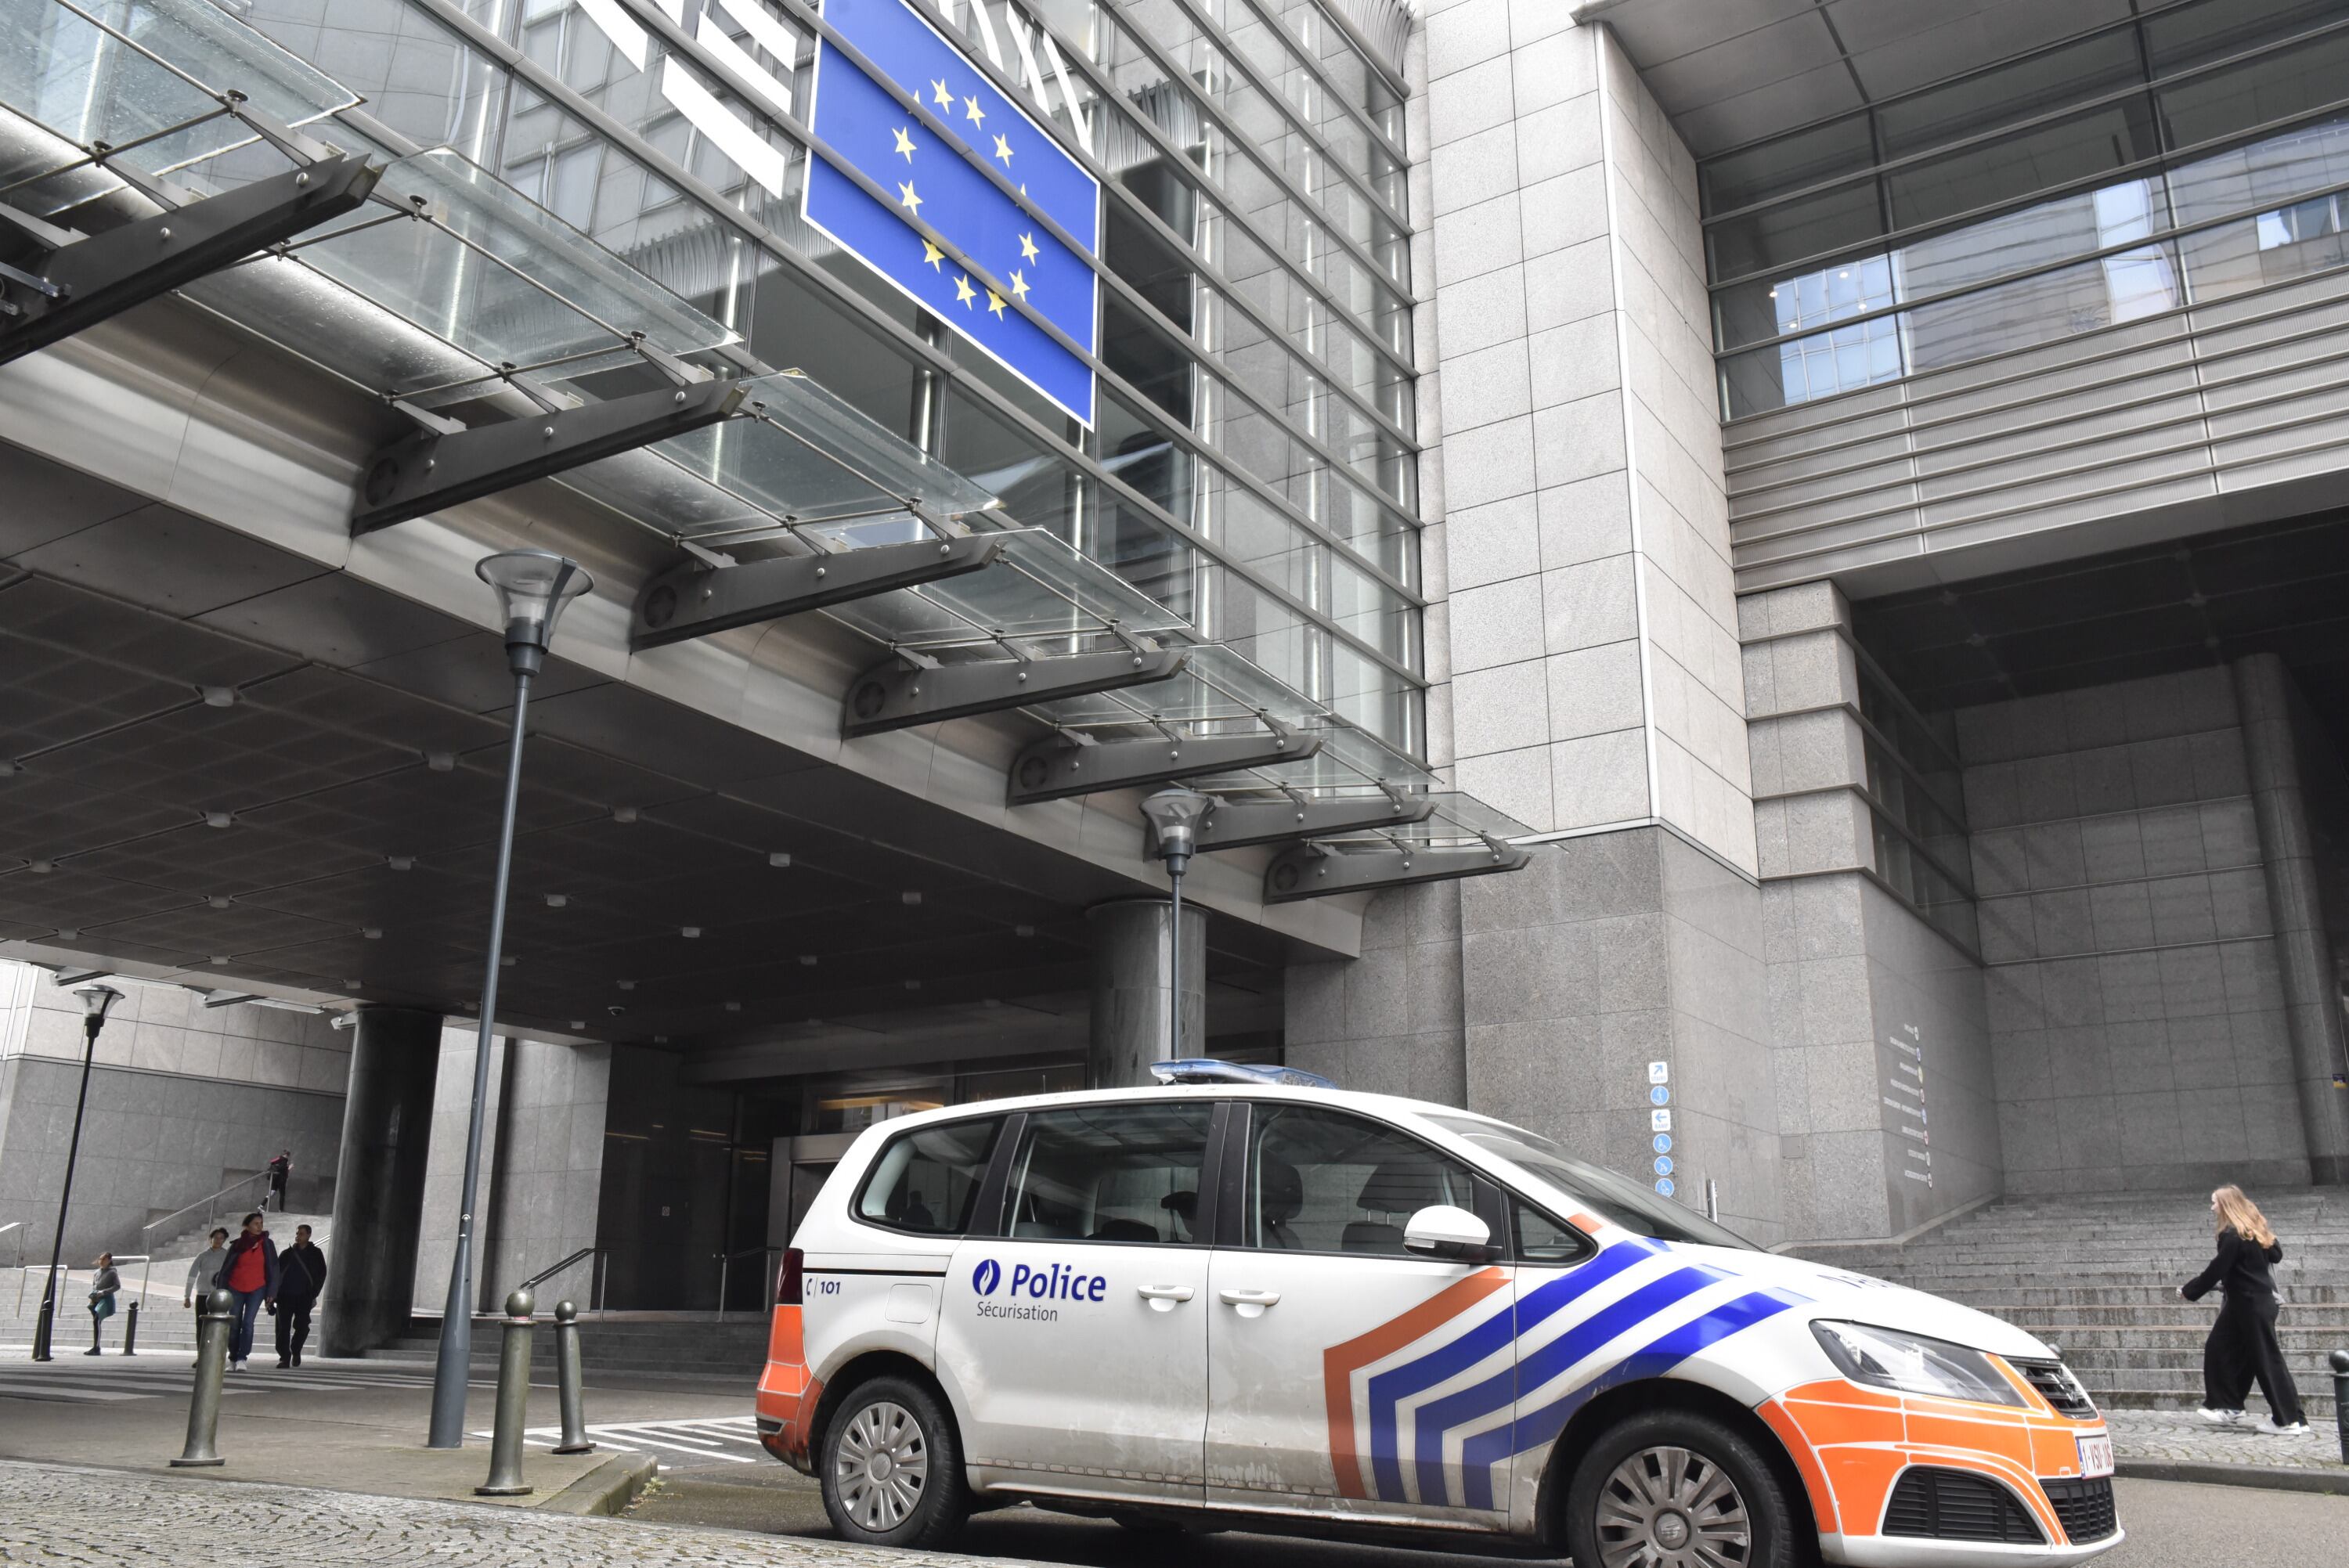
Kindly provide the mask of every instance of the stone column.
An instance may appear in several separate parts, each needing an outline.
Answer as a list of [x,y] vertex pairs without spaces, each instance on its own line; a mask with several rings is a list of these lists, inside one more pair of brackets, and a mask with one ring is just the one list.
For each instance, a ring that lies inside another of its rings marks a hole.
[[321,1318],[321,1354],[349,1357],[387,1342],[407,1328],[413,1306],[415,1268],[442,1020],[438,1014],[401,1007],[361,1006],[354,1033],[335,1199],[333,1248]]
[[2320,1183],[2349,1183],[2349,1093],[2334,1087],[2333,1075],[2344,1061],[2343,1020],[2323,908],[2317,841],[2312,830],[2300,748],[2294,731],[2292,679],[2277,655],[2260,653],[2235,661],[2232,666],[2293,1058],[2295,1085],[2313,1180]]
[[1107,903],[1088,912],[1093,944],[1088,1082],[1092,1088],[1127,1087],[1150,1083],[1147,1068],[1154,1062],[1205,1054],[1205,959],[1206,923],[1204,914],[1186,903],[1182,918],[1182,1025],[1179,1042],[1169,1038],[1171,903],[1153,898]]

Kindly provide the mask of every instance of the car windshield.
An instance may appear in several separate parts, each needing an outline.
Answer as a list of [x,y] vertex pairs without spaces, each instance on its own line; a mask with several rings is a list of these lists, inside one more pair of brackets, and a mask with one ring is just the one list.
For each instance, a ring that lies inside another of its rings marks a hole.
[[1623,1176],[1571,1158],[1553,1140],[1523,1129],[1477,1117],[1427,1115],[1427,1121],[1517,1167],[1539,1181],[1562,1191],[1607,1220],[1636,1234],[1660,1240],[1756,1251],[1753,1243]]

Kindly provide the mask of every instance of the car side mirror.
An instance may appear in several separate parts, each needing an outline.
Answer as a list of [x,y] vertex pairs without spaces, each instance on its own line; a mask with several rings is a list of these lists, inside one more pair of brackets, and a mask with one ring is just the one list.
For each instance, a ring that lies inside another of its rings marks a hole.
[[1473,1212],[1452,1205],[1433,1205],[1413,1212],[1404,1229],[1403,1244],[1406,1252],[1455,1261],[1484,1262],[1491,1253],[1491,1228]]

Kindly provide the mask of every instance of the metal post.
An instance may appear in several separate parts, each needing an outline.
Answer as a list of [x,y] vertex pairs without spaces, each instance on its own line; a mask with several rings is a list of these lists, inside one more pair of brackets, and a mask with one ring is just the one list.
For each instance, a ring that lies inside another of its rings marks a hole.
[[597,1446],[587,1438],[584,1423],[580,1333],[575,1303],[564,1299],[554,1309],[561,1438],[553,1453],[570,1454],[592,1451]]
[[1181,927],[1183,866],[1180,861],[1170,859],[1168,862],[1170,875],[1172,920],[1169,934],[1170,965],[1172,969],[1169,1006],[1169,1036],[1166,1052],[1168,1059],[1179,1058],[1185,1055],[1181,1016],[1185,983],[1181,957]]
[[2349,1350],[2337,1349],[2330,1354],[2329,1360],[2333,1375],[2336,1429],[2344,1463],[2349,1465]]
[[136,1356],[135,1345],[140,1303],[135,1300],[128,1307],[126,1316],[126,1328],[124,1341],[120,1353],[124,1357]]
[[458,1230],[438,1350],[427,1447],[450,1449],[461,1446],[471,1359],[471,1257],[473,1216],[477,1201],[491,1042],[497,1000],[531,672],[518,669],[494,884],[487,964],[481,1005]]
[[53,1253],[35,1329],[31,1358],[39,1363],[52,1360],[52,1339],[61,1253],[94,1055],[95,1041],[104,1023],[102,1015],[85,1017],[85,1050],[76,1109],[53,1243]]
[[722,1253],[718,1256],[720,1263],[720,1280],[717,1309],[717,1320],[722,1323],[725,1319],[727,1305],[727,1291],[730,1281],[730,1255]]
[[182,1454],[170,1461],[174,1468],[217,1467],[224,1462],[216,1449],[216,1434],[225,1367],[227,1342],[234,1308],[233,1297],[225,1288],[215,1288],[205,1294],[198,1323],[198,1349],[186,1439]]
[[516,1290],[508,1298],[495,1398],[496,1402],[490,1470],[486,1482],[475,1489],[476,1495],[502,1497],[528,1495],[533,1489],[523,1480],[523,1449],[530,1387],[533,1298],[528,1291]]
[[1708,1177],[1705,1183],[1705,1215],[1708,1220],[1717,1223],[1719,1220],[1719,1198],[1717,1181]]

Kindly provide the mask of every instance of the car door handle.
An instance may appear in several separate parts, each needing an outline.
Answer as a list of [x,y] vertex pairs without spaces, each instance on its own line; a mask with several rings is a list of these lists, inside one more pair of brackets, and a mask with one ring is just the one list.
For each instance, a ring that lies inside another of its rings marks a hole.
[[1144,1285],[1138,1286],[1138,1295],[1151,1300],[1180,1303],[1192,1300],[1195,1293],[1194,1287],[1187,1285]]
[[1235,1306],[1265,1308],[1277,1304],[1281,1298],[1279,1293],[1275,1291],[1235,1289],[1220,1290],[1220,1299],[1225,1303]]

